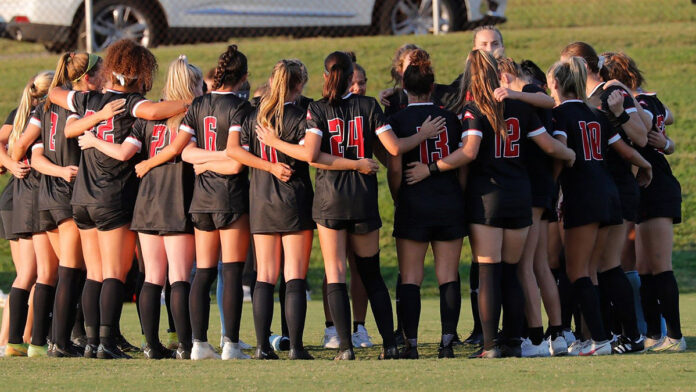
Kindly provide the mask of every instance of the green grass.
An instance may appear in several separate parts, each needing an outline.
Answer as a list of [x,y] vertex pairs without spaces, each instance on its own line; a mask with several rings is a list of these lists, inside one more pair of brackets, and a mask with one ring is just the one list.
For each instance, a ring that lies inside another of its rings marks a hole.
[[[323,331],[323,315],[320,301],[310,301],[305,332],[305,343],[317,360],[310,362],[279,361],[275,362],[240,361],[236,362],[147,361],[136,355],[137,360],[108,362],[82,359],[60,359],[8,358],[0,359],[0,380],[14,390],[95,390],[190,390],[204,385],[207,390],[239,389],[250,390],[386,390],[471,390],[567,390],[571,389],[594,390],[693,390],[696,353],[693,349],[681,354],[645,354],[589,358],[559,358],[476,360],[465,359],[473,348],[457,347],[455,360],[437,360],[437,345],[439,338],[439,307],[437,299],[424,299],[419,334],[421,359],[417,361],[383,362],[375,360],[380,348],[356,350],[357,361],[349,363],[336,363],[330,360],[336,351],[318,348]],[[682,323],[689,347],[696,347],[696,293],[681,296]],[[139,329],[134,305],[128,304],[124,309],[121,328],[132,343],[139,343]],[[244,304],[241,339],[255,345],[250,304]],[[219,342],[219,326],[217,308],[212,308],[209,338],[210,343]],[[473,324],[465,305],[458,330],[465,333]],[[368,316],[367,328],[376,343],[380,342],[372,317]],[[273,327],[279,330],[277,302]],[[162,314],[161,331],[166,327],[166,315]]]

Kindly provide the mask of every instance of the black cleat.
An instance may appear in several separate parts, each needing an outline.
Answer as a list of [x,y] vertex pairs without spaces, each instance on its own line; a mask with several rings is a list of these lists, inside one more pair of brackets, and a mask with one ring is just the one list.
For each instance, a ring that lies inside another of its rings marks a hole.
[[387,347],[382,349],[382,351],[379,356],[378,359],[382,360],[399,359],[400,357],[399,351],[396,345],[391,347]]
[[76,336],[71,336],[70,340],[76,345],[81,347],[83,349],[86,347],[87,343],[87,336],[85,335],[80,335]]
[[119,350],[125,353],[128,352],[140,352],[141,350],[137,347],[129,343],[122,334],[118,334],[120,335],[115,336],[115,343]]
[[86,344],[84,349],[84,353],[83,354],[84,358],[88,358],[92,359],[97,358],[98,345],[90,344]]
[[458,334],[458,333],[455,332],[454,337],[452,341],[452,344],[455,346],[464,345],[464,343],[460,338]]
[[257,347],[255,352],[254,359],[261,360],[275,360],[280,359],[272,348],[267,348],[269,349],[265,350],[261,347]]
[[482,332],[474,331],[470,332],[472,333],[463,341],[463,344],[477,346],[481,346],[483,343],[483,336]]
[[438,349],[438,358],[442,359],[445,358],[455,358],[453,346],[452,342],[448,345],[443,346],[441,343]]
[[394,336],[396,345],[399,346],[404,346],[406,342],[405,336],[404,335],[403,330],[400,330],[398,329],[394,331]]
[[354,350],[351,348],[338,352],[334,359],[335,361],[346,360],[355,360]]
[[97,359],[131,359],[131,357],[123,352],[115,345],[110,347],[103,344],[99,344],[97,351]]
[[419,359],[419,355],[418,351],[417,346],[407,346],[407,347],[400,351],[400,358],[403,359]]
[[305,349],[298,349],[290,348],[289,351],[288,355],[288,359],[293,360],[312,360],[315,358]]
[[80,347],[70,343],[66,349],[62,349],[56,344],[53,345],[53,349],[49,353],[49,357],[58,358],[63,358],[67,357],[70,358],[77,357],[81,357],[85,354],[78,350],[82,350]]
[[178,347],[176,350],[175,354],[175,358],[181,360],[190,360],[191,350],[189,349],[187,350],[182,343],[179,343]]
[[514,344],[506,343],[499,346],[500,354],[501,352],[501,357],[506,358],[513,357],[520,358],[522,357],[521,352],[521,346],[518,344]]
[[485,350],[482,348],[471,354],[468,358],[472,359],[487,358],[500,358],[502,357],[500,349],[496,346],[489,350]]
[[616,354],[639,353],[645,351],[645,339],[642,335],[636,340],[634,341],[623,335],[621,335],[611,343],[612,349],[612,354]]
[[176,359],[176,352],[168,349],[159,342],[159,345],[151,346],[147,343],[143,349],[143,352],[146,359],[153,359],[157,360],[162,359]]
[[286,351],[290,350],[290,340],[288,337],[284,336],[282,336],[279,341],[278,346],[280,351]]

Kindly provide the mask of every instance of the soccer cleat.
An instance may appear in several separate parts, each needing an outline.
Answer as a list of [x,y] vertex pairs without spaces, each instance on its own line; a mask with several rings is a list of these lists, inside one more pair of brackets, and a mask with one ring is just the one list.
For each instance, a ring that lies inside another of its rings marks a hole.
[[403,349],[401,350],[400,354],[400,358],[403,359],[419,359],[419,355],[418,351],[417,346],[414,346],[408,345]]
[[246,343],[240,339],[239,339],[238,343],[239,343],[241,349],[244,350],[253,349],[254,347]]
[[47,357],[48,355],[48,345],[39,346],[31,344],[30,344],[27,350],[27,356],[30,357]]
[[243,302],[252,302],[251,287],[246,285],[244,285],[242,286],[243,290]]
[[190,355],[191,360],[217,359],[221,359],[221,357],[215,350],[208,342],[203,342],[194,340],[192,349]]
[[568,348],[568,355],[573,356],[578,356],[583,349],[588,345],[591,344],[591,340],[582,341],[578,339],[572,343]]
[[564,339],[568,346],[572,345],[577,339],[574,333],[569,329],[564,329],[562,333]]
[[179,343],[179,344],[176,350],[175,357],[178,360],[190,360],[191,358],[191,350],[187,350],[182,343]]
[[354,350],[351,348],[338,352],[334,359],[335,361],[348,360],[355,360]]
[[563,336],[564,335],[560,335],[555,337],[550,336],[547,340],[549,347],[549,352],[551,356],[563,356],[568,354],[568,345],[566,341]]
[[169,349],[174,350],[179,346],[178,336],[176,332],[172,332],[168,330],[167,333],[167,346],[165,346]]
[[673,339],[665,336],[660,343],[654,346],[649,350],[659,352],[673,351],[677,352],[681,352],[685,351],[687,347],[685,339],[683,336],[679,339]]
[[269,344],[270,342],[272,348],[277,351],[288,351],[290,348],[290,342],[289,338],[284,336],[278,335],[270,335],[269,338]]
[[463,342],[464,344],[478,346],[482,345],[483,341],[483,336],[482,332],[478,332],[474,330],[470,334]]
[[103,344],[99,344],[97,351],[96,358],[101,359],[132,359],[129,355],[124,353],[117,345],[109,346]]
[[298,349],[290,348],[288,355],[288,359],[293,360],[314,360],[314,357],[305,349]]
[[5,357],[27,357],[28,344],[24,343],[16,344],[8,343],[5,352]]
[[129,352],[140,352],[141,350],[137,347],[129,343],[122,334],[120,334],[115,337],[115,342],[118,349],[124,353]]
[[634,341],[623,335],[621,335],[611,342],[612,349],[612,353],[616,354],[639,353],[645,351],[645,339],[642,335],[636,340]]
[[223,360],[240,359],[238,360],[250,359],[251,357],[243,352],[239,344],[240,343],[233,343],[230,339],[226,337],[223,347],[221,358]]
[[454,352],[452,343],[446,346],[440,345],[438,349],[438,357],[439,359],[450,358],[455,358]]
[[173,359],[177,356],[175,352],[165,347],[160,343],[153,346],[146,344],[143,350],[144,357],[147,359],[159,360],[160,359]]
[[83,355],[85,359],[86,358],[92,359],[97,358],[98,345],[90,344],[86,344]]
[[651,351],[653,347],[657,346],[657,345],[662,343],[664,337],[660,336],[658,336],[655,338],[647,337],[646,335],[644,345],[646,350]]
[[78,335],[76,336],[71,336],[70,340],[76,345],[77,345],[84,349],[87,344],[87,336],[85,335]]
[[352,342],[354,347],[365,348],[369,348],[373,346],[371,339],[367,332],[363,324],[358,324],[357,331],[352,334]]
[[397,346],[404,346],[406,341],[405,336],[403,332],[403,330],[398,329],[394,331],[394,333],[395,341]]
[[452,344],[455,346],[464,345],[464,343],[460,338],[458,334],[458,333],[455,332],[454,337],[452,341]]
[[612,352],[612,341],[610,340],[598,341],[590,340],[588,345],[587,343],[580,352],[578,356],[591,356],[610,355]]
[[337,333],[335,326],[331,326],[326,328],[325,329],[325,333],[322,342],[323,347],[329,349],[338,349],[340,344],[340,340]]
[[468,358],[473,359],[497,358],[502,358],[501,350],[496,346],[489,350],[485,350],[482,348],[471,354]]
[[261,360],[275,360],[279,359],[279,358],[272,348],[268,347],[265,351],[262,347],[257,347],[255,352],[254,359]]
[[511,339],[504,343],[498,345],[502,358],[512,358],[510,357],[520,358],[522,357],[521,344],[521,340],[517,339]]
[[383,348],[378,358],[380,360],[384,360],[399,359],[400,357],[399,351],[397,346],[393,346],[389,347]]
[[54,344],[51,352],[49,352],[49,357],[58,358],[63,358],[82,357],[85,350],[79,347],[80,346],[74,345],[71,341],[65,349],[60,348],[57,344]]
[[546,340],[542,340],[540,344],[534,345],[530,339],[524,339],[521,344],[520,348],[522,357],[525,358],[543,357],[547,357],[551,355],[549,346],[549,342]]

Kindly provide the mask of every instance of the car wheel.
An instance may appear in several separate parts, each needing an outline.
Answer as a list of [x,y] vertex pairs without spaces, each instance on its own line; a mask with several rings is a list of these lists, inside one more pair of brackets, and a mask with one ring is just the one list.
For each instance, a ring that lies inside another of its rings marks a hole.
[[[428,34],[433,32],[433,20],[432,16],[433,4],[432,0],[389,0],[384,2],[381,8],[377,26],[380,34],[406,35],[407,34]],[[455,0],[440,0],[440,32],[446,33],[459,29],[460,10],[455,4]]]
[[[141,2],[130,0],[109,0],[95,4],[93,12],[93,48],[96,53],[104,50],[111,44],[121,39],[126,38],[132,39],[146,47],[154,47],[158,42],[163,31],[164,19],[153,9],[157,7],[153,3],[148,7]],[[81,51],[86,49],[86,39],[85,24],[84,20],[80,23],[78,39],[78,47]]]

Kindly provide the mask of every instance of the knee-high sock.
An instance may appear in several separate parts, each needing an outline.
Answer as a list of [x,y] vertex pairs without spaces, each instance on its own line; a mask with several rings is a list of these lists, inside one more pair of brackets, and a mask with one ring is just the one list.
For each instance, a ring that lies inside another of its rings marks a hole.
[[402,323],[403,321],[402,317],[403,308],[401,303],[402,289],[402,282],[401,275],[400,272],[397,276],[397,280],[395,292],[395,297],[396,319],[396,331],[403,332],[403,327]]
[[421,310],[421,303],[420,286],[413,284],[401,284],[401,296],[400,301],[402,309],[402,323],[403,329],[406,339],[411,340],[416,340],[418,336],[418,329]]
[[99,344],[100,307],[100,295],[102,288],[102,282],[98,282],[93,280],[87,279],[84,286],[82,294],[82,304],[85,322],[86,333],[88,344],[95,345]]
[[472,261],[470,265],[469,279],[470,291],[470,298],[471,308],[474,324],[473,333],[482,333],[482,328],[479,310],[478,294],[479,292],[479,263]]
[[584,318],[593,340],[598,341],[602,341],[608,339],[601,318],[599,298],[597,291],[589,277],[583,277],[576,280],[573,284],[576,295]]
[[501,280],[502,282],[502,267],[501,263],[489,264],[479,264],[479,290],[478,295],[479,311],[484,341],[483,348],[490,351],[495,345],[494,340],[496,336],[500,318],[502,295]]
[[281,332],[282,336],[289,337],[289,333],[286,312],[286,298],[287,284],[283,275],[281,275],[278,291],[279,297],[280,314],[281,328]]
[[210,307],[210,298],[209,294],[211,286],[217,275],[217,267],[211,268],[197,268],[190,291],[189,303],[190,319],[193,339],[204,342],[208,342],[207,333],[209,323]]
[[647,331],[645,319],[643,312],[641,303],[640,290],[640,278],[637,271],[633,270],[634,271],[626,271],[625,274],[631,286],[638,328],[638,330],[641,335],[645,335]]
[[258,281],[257,280],[255,287],[255,294],[252,302],[254,323],[257,342],[257,347],[261,347],[264,351],[268,351],[270,347],[269,339],[269,333],[273,315],[274,289],[274,284]]
[[34,291],[33,303],[34,307],[33,310],[34,316],[31,341],[32,345],[41,346],[46,344],[48,335],[50,328],[50,314],[53,307],[55,288],[52,286],[39,283],[36,283]]
[[555,279],[559,294],[559,298],[561,307],[561,325],[563,329],[571,330],[571,325],[573,314],[573,304],[570,283],[563,268],[552,269],[552,273]]
[[103,281],[100,297],[100,324],[99,333],[100,343],[111,347],[115,342],[116,332],[118,328],[120,316],[123,304],[125,287],[124,283],[117,279],[113,278],[108,278]]
[[679,294],[677,282],[672,271],[667,271],[654,275],[654,281],[659,302],[659,309],[666,322],[667,328],[667,336],[673,339],[682,339],[682,334],[680,321],[679,302]]
[[73,292],[75,299],[74,301],[77,305],[75,310],[75,314],[74,323],[72,327],[71,336],[86,336],[85,326],[85,322],[84,313],[82,305],[82,295],[86,280],[86,271],[80,270],[79,280]]
[[502,277],[501,282],[502,298],[503,320],[503,330],[507,339],[509,344],[518,344],[520,343],[525,323],[524,306],[524,295],[517,274],[517,264],[502,262]]
[[294,279],[287,282],[285,298],[285,315],[291,347],[297,350],[304,350],[303,341],[303,334],[305,323],[307,308],[307,298],[306,293],[307,287],[306,280],[302,279]]
[[164,297],[167,314],[168,322],[168,332],[176,332],[176,328],[174,318],[171,309],[171,285],[168,279],[167,280],[164,287]]
[[141,291],[139,300],[141,312],[141,322],[143,331],[147,342],[150,347],[156,347],[160,345],[159,336],[160,304],[161,300],[162,286],[154,284],[148,282],[144,282]]
[[[135,293],[135,298],[136,310],[138,317],[141,322],[141,334],[144,334],[144,331],[142,329],[142,320],[140,306],[140,301],[139,301],[142,288],[145,282],[144,265],[143,270],[139,270],[137,273],[135,290],[134,295]],[[120,324],[117,324],[116,329],[120,335]],[[120,321],[120,313],[118,318]]]
[[178,281],[171,284],[171,309],[178,338],[178,340],[182,345],[185,350],[190,350],[192,343],[192,334],[189,310],[189,295],[191,284],[186,281]]
[[53,341],[60,349],[66,349],[70,338],[70,332],[75,323],[76,303],[77,296],[75,294],[78,290],[77,286],[79,282],[82,271],[79,269],[59,266],[58,271],[58,280],[55,292],[55,298],[53,308],[53,319],[52,324],[53,332]]
[[23,343],[23,336],[29,308],[28,303],[30,292],[20,288],[12,287],[10,292],[9,301],[10,312],[9,335],[8,342],[12,344],[19,344]]
[[654,275],[648,274],[646,275],[640,275],[641,280],[640,293],[642,306],[646,323],[646,336],[657,340],[662,334],[661,327],[661,316],[657,296],[657,291],[655,285]]
[[449,282],[439,286],[440,298],[441,331],[442,335],[450,334],[455,335],[456,333],[461,307],[461,288],[459,281]]
[[616,318],[620,323],[624,335],[633,340],[640,339],[635,311],[635,307],[631,285],[622,268],[620,266],[598,274],[598,280],[600,287],[606,287],[602,290],[607,292],[610,298]]
[[239,331],[240,327],[243,301],[242,274],[244,266],[244,262],[235,262],[231,263],[223,263],[223,278],[224,282],[223,305],[225,329],[225,336],[229,338],[235,344],[239,341]]
[[391,347],[396,345],[395,339],[393,333],[394,329],[392,307],[389,293],[380,271],[379,252],[371,257],[363,257],[355,256],[356,266],[367,292],[369,300],[378,329],[383,340],[384,347]]
[[351,310],[348,295],[347,287],[345,283],[331,283],[327,285],[327,299],[332,319],[340,340],[340,344],[339,349],[343,351],[352,348],[351,329]]
[[226,336],[225,321],[225,315],[223,303],[224,293],[224,284],[223,267],[223,263],[220,261],[217,268],[216,294],[216,302],[218,309],[221,327],[221,336]]

